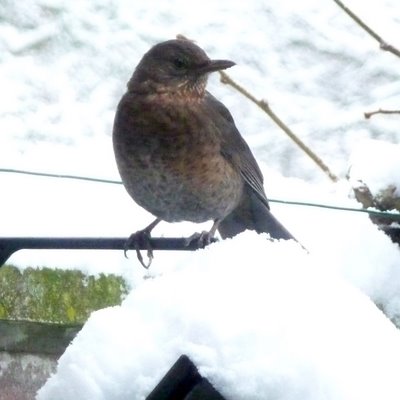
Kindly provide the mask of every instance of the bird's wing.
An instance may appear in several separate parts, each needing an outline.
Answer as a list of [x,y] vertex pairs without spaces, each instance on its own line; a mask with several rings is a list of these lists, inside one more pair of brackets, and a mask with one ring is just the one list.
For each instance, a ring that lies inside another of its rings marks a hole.
[[263,177],[260,169],[249,147],[236,127],[233,117],[227,108],[207,91],[206,100],[210,106],[210,111],[217,114],[216,120],[221,122],[222,129],[219,131],[222,139],[221,148],[221,154],[234,165],[234,167],[239,169],[241,174],[245,181],[255,192],[265,205],[269,208],[268,202],[263,185]]

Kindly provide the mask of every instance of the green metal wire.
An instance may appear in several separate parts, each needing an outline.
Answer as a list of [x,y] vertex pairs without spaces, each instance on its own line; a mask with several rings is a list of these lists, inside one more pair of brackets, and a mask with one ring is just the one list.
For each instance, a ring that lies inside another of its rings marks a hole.
[[[296,201],[291,201],[276,199],[268,199],[272,203],[276,203],[300,206],[315,207],[328,209],[341,211],[358,212],[365,213],[376,216],[392,218],[393,219],[400,220],[400,212],[392,212],[357,208],[345,207],[322,204]],[[121,181],[89,177],[61,174],[56,174],[39,172],[5,168],[0,168],[0,172],[7,173],[12,173],[29,175],[56,178],[70,179],[112,184],[122,184]]]
[[79,176],[64,174],[57,174],[38,172],[30,171],[15,169],[10,169],[0,168],[0,172],[11,173],[30,175],[46,177],[57,178],[71,179],[78,180],[90,181],[94,182],[114,184],[122,184],[122,182],[120,181],[104,179],[88,177]]
[[271,199],[267,199],[271,202],[285,204],[295,205],[302,206],[315,207],[342,211],[359,212],[382,217],[388,217],[400,220],[400,212],[393,212],[374,210],[366,209],[362,209],[347,207],[336,206],[330,205],[313,203],[294,201],[289,201],[277,199]]

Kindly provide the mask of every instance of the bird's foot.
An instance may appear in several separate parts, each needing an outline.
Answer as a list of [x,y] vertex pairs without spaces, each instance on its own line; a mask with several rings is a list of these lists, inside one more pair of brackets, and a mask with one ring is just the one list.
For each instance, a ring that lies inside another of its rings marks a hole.
[[198,248],[203,248],[215,241],[218,240],[214,238],[214,233],[212,232],[204,231],[202,232],[196,232],[189,237],[185,239],[185,244],[187,247],[190,246],[195,246]]
[[[126,258],[128,258],[127,253],[129,249],[133,246],[136,251],[137,257],[142,266],[147,269],[149,268],[152,262],[153,258],[153,250],[151,244],[151,235],[149,229],[144,229],[131,234],[127,240],[124,246],[124,254]],[[143,247],[147,249],[147,254],[148,262],[146,263],[144,262],[143,257],[140,251]]]

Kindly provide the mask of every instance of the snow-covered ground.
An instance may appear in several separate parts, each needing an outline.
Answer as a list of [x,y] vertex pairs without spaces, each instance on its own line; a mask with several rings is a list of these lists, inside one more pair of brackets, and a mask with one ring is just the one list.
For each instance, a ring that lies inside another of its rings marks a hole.
[[325,268],[330,260],[308,255],[294,242],[268,243],[264,237],[248,232],[238,241],[230,240],[177,261],[173,269],[153,279],[147,279],[136,287],[121,306],[102,310],[93,314],[82,331],[60,359],[58,372],[41,391],[37,399],[143,399],[182,353],[187,354],[198,367],[201,374],[209,379],[226,399],[333,399],[399,399],[398,374],[400,363],[400,341],[398,331],[365,295]]
[[[378,304],[391,319],[400,319],[400,250],[362,214],[272,203],[273,212],[310,251],[308,255],[294,243],[272,243],[250,232],[195,253],[157,252],[149,274],[141,268],[134,255],[127,261],[121,252],[20,251],[9,260],[20,266],[39,265],[79,268],[91,273],[114,272],[123,274],[135,288],[121,306],[95,312],[60,361],[59,369],[40,393],[39,399],[141,399],[184,351],[228,399],[276,398],[281,399],[399,399],[400,334],[372,302]],[[399,146],[384,150],[386,144],[365,144],[366,138],[399,143],[399,116],[377,116],[365,121],[363,112],[381,108],[399,109],[399,58],[379,50],[377,44],[331,1],[307,0],[295,3],[290,0],[206,1],[196,3],[178,0],[145,2],[109,1],[64,2],[60,0],[4,1],[0,5],[0,167],[119,179],[112,152],[111,131],[115,108],[136,63],[151,45],[181,33],[196,40],[211,57],[233,59],[238,65],[227,72],[257,97],[264,98],[283,120],[343,179],[351,164],[353,178],[369,180],[374,190],[387,183],[399,184]],[[0,173],[2,191],[0,236],[126,236],[149,223],[152,217],[133,203],[122,186]],[[345,179],[334,185],[259,109],[213,76],[208,89],[229,107],[241,132],[255,152],[265,176],[268,197],[359,208]],[[400,47],[398,29],[400,17],[398,0],[366,2],[351,0],[346,2],[392,45]],[[173,225],[165,223],[156,228],[155,235],[187,235],[204,228],[187,223]]]

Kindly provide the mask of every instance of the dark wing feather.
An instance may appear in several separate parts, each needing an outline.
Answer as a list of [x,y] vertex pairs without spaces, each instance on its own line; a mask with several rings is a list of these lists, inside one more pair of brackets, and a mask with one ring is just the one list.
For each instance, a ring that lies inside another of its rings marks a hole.
[[263,185],[263,177],[260,169],[249,147],[236,127],[233,117],[227,108],[207,91],[206,98],[210,111],[216,114],[215,120],[223,124],[220,130],[221,138],[221,154],[234,165],[234,167],[239,169],[242,176],[246,183],[250,186],[265,205],[269,208],[268,202]]

